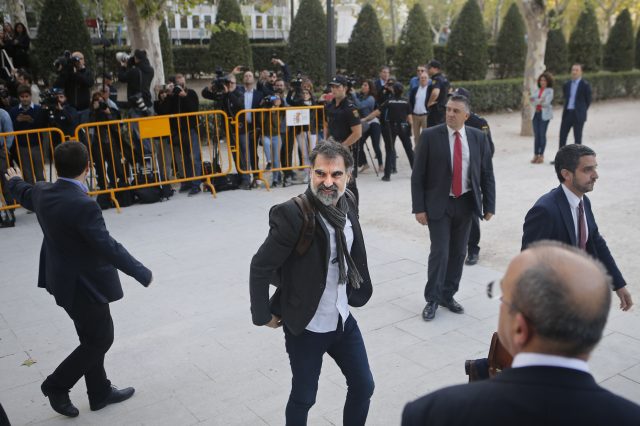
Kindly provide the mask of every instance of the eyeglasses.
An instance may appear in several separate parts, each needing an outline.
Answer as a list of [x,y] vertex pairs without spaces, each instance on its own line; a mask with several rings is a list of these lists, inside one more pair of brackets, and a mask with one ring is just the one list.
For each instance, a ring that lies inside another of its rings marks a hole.
[[494,300],[498,300],[503,303],[513,311],[519,312],[528,320],[527,316],[518,306],[511,302],[510,302],[503,297],[501,286],[500,284],[501,280],[493,280],[487,284],[486,293],[488,298]]

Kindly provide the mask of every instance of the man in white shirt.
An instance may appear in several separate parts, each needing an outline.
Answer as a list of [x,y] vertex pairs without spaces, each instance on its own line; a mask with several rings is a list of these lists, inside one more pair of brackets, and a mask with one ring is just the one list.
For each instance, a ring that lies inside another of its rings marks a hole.
[[611,280],[602,264],[589,256],[582,250],[553,241],[540,241],[514,258],[502,279],[490,284],[491,294],[501,293],[498,332],[502,344],[514,357],[511,367],[498,374],[495,378],[442,389],[409,403],[404,409],[402,426],[435,425],[599,425],[636,425],[640,416],[639,406],[600,387],[589,372],[587,360],[601,338],[607,319],[611,298]]
[[427,95],[429,83],[429,79],[428,74],[425,72],[421,73],[419,78],[417,87],[411,89],[409,98],[412,110],[412,126],[414,141],[414,149],[416,149],[418,144],[421,131],[427,127],[427,103],[428,99]]
[[[337,142],[322,142],[309,154],[312,172],[310,186],[304,194],[272,208],[270,212],[270,229],[268,237],[251,260],[250,287],[252,319],[255,325],[277,328],[284,325],[285,342],[293,376],[292,387],[286,409],[286,425],[306,425],[308,412],[315,402],[324,353],[329,354],[336,362],[345,376],[348,387],[343,417],[344,425],[365,425],[374,384],[363,339],[355,319],[349,310],[349,305],[359,307],[368,301],[372,293],[362,232],[359,224],[355,197],[346,188],[353,165],[353,159],[348,149]],[[277,285],[278,289],[269,301],[269,284]]]

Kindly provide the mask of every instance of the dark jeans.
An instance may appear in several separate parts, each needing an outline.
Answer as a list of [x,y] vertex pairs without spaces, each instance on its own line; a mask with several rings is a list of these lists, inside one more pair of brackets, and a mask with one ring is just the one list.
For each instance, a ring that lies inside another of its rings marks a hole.
[[534,134],[534,155],[543,155],[546,147],[546,136],[547,130],[550,120],[542,120],[542,112],[535,112],[532,122]]
[[395,149],[394,147],[396,138],[399,137],[409,161],[411,168],[413,167],[414,154],[411,142],[410,128],[407,122],[388,122],[384,127],[385,131],[389,133],[385,140],[385,165],[384,176],[389,177],[395,165]]
[[[256,149],[256,144],[254,140],[254,134],[253,129],[249,130],[241,129],[238,148],[240,152],[240,164],[243,171],[255,170],[257,166]],[[241,181],[247,184],[251,182],[251,174],[241,174]],[[250,122],[247,126],[251,126]]]
[[468,255],[478,255],[480,250],[479,244],[481,235],[480,228],[480,218],[475,214],[473,214],[470,229],[468,241]]
[[[363,134],[360,140],[360,149],[363,154],[365,149],[366,140],[369,136],[371,138],[372,146],[379,166],[383,164],[382,157],[382,153],[380,148],[381,128],[380,124],[375,122],[370,124],[366,131]],[[366,155],[361,155],[357,166],[362,166],[367,164],[367,160]]]
[[90,401],[99,402],[109,394],[111,383],[107,378],[104,366],[104,358],[114,339],[114,328],[108,304],[92,302],[82,289],[78,288],[76,294],[73,306],[65,309],[73,321],[81,344],[68,356],[44,382],[42,386],[43,390],[57,392],[68,392],[82,376],[84,376]]
[[473,196],[471,190],[458,198],[449,197],[445,213],[441,218],[435,219],[429,218],[428,222],[429,234],[431,243],[428,261],[428,279],[425,287],[424,296],[427,302],[433,301],[437,302],[449,300],[458,290],[467,248],[470,226],[473,213]]
[[325,333],[317,333],[306,330],[298,336],[294,336],[288,329],[284,327],[286,349],[289,356],[292,373],[292,387],[286,409],[286,426],[299,426],[307,424],[308,411],[315,404],[319,378],[324,354],[328,353],[335,361],[345,376],[348,388],[343,414],[343,426],[365,425],[371,399],[374,389],[374,383],[363,339],[356,321],[350,314],[342,329],[342,323],[339,319],[336,331]]
[[559,148],[565,147],[569,132],[573,127],[574,139],[576,144],[582,144],[582,133],[584,125],[584,121],[578,121],[575,110],[564,110],[563,112],[561,124],[560,129],[560,133]]

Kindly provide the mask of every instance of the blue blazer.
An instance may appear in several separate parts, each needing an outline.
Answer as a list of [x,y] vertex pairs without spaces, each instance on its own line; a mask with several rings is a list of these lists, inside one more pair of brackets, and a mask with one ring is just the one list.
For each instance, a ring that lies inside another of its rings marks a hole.
[[[581,79],[576,92],[575,107],[576,116],[579,121],[584,122],[587,120],[587,111],[590,105],[592,98],[592,92],[589,83],[583,79]],[[570,96],[571,80],[568,80],[563,86],[564,106],[563,113],[566,112]]]
[[9,189],[22,206],[35,212],[44,235],[40,256],[38,287],[46,288],[55,298],[57,304],[67,310],[71,308],[77,291],[83,291],[98,303],[107,303],[123,298],[123,293],[117,270],[117,268],[146,286],[151,282],[152,272],[139,262],[119,243],[110,236],[106,228],[101,210],[96,201],[83,192],[77,185],[60,179],[54,183],[40,182],[32,185],[18,178],[13,178],[8,183]]
[[[559,186],[548,193],[542,196],[528,212],[523,225],[522,250],[526,249],[531,243],[541,240],[553,240],[577,247],[577,237],[569,203],[562,188]],[[613,279],[614,290],[624,287],[626,283],[612,256],[605,240],[599,232],[588,197],[584,196],[584,207],[588,230],[588,236],[586,251],[592,256],[602,262]]]

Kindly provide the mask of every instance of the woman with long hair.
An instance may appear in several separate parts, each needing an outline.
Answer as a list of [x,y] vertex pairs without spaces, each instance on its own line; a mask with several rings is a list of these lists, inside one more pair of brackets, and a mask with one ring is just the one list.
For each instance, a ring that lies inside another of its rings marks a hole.
[[530,101],[534,111],[532,120],[534,135],[534,156],[531,161],[532,164],[540,164],[544,162],[544,153],[546,145],[546,134],[549,122],[553,117],[552,103],[554,94],[553,88],[553,76],[548,72],[544,72],[537,78],[537,87],[531,91]]
[[[366,139],[370,137],[377,161],[379,172],[384,170],[382,158],[382,153],[380,147],[381,127],[379,119],[377,117],[368,122],[362,121],[363,129],[361,138],[359,142],[360,146],[360,152],[357,167],[361,167],[361,172],[365,170],[369,167],[367,161],[365,153],[365,147]],[[367,117],[376,107],[376,101],[377,95],[375,85],[371,80],[365,80],[362,84],[359,94],[354,94],[353,99],[355,105],[358,110],[360,117]]]

